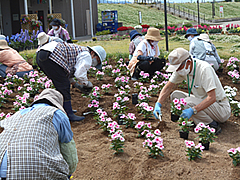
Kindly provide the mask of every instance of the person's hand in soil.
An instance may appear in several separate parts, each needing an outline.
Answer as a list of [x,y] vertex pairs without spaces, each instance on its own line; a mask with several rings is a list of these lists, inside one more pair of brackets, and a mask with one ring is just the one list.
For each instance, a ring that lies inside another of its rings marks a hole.
[[76,82],[73,86],[77,88],[83,93],[88,95],[91,91],[93,87],[92,83],[89,81],[88,80],[88,84],[86,86],[78,83]]

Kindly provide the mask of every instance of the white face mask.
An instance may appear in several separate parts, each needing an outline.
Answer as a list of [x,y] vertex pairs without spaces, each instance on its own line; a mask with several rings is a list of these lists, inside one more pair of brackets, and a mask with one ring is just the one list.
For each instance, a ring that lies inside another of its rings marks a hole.
[[154,47],[155,46],[157,45],[159,41],[155,41],[151,43]]
[[193,38],[194,37],[188,36],[188,40],[191,41]]
[[190,73],[190,66],[188,66],[188,69],[185,69],[187,64],[187,60],[184,67],[184,68],[176,72],[181,76],[185,76]]
[[93,58],[92,61],[92,65],[90,66],[95,67],[98,65],[98,62],[96,58]]
[[54,30],[57,30],[58,26],[52,26],[53,31]]

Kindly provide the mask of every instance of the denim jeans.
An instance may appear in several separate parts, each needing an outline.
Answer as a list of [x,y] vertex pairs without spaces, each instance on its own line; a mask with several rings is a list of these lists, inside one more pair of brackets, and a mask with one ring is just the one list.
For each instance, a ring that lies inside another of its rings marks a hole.
[[[6,75],[6,70],[7,66],[3,64],[0,64],[0,77],[1,75],[4,79],[5,78],[7,74]],[[23,75],[27,73],[27,74],[32,71],[33,73],[33,70],[29,70],[31,71],[26,71],[18,72],[15,74],[19,77],[23,77]]]

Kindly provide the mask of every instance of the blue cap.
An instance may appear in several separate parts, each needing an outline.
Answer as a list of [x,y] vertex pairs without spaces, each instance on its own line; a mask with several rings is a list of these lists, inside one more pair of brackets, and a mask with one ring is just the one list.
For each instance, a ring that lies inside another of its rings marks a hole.
[[135,37],[135,36],[139,35],[142,36],[142,34],[141,34],[137,31],[135,30],[133,30],[129,33],[130,37],[130,41],[132,41]]
[[199,35],[199,34],[195,28],[189,28],[186,33],[185,37],[186,39],[188,35]]

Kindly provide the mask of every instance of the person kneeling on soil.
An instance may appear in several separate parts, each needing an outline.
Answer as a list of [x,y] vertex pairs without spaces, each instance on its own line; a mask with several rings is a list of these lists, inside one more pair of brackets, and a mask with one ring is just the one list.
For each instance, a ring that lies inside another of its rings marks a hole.
[[0,176],[2,179],[67,179],[76,169],[78,161],[77,151],[75,143],[73,139],[73,134],[67,115],[63,108],[63,96],[57,91],[53,89],[45,89],[40,94],[37,100],[32,103],[30,107],[17,112],[12,116],[4,120],[0,121],[0,127],[4,127],[4,131],[0,135]]
[[[92,66],[97,68],[101,68],[102,62],[106,57],[106,53],[103,47],[99,46],[87,47],[80,46],[75,44],[63,42],[59,43],[53,41],[48,43],[41,47],[37,54],[36,60],[38,65],[43,72],[52,80],[55,87],[64,97],[64,102],[63,106],[68,116],[70,121],[80,121],[85,118],[81,116],[76,116],[73,112],[71,102],[70,88],[70,84],[73,83],[76,88],[85,93],[89,93],[93,87],[92,83],[88,80],[87,76],[87,72],[90,68]],[[76,83],[73,79],[74,75],[81,84]]]
[[20,77],[23,77],[23,75],[32,71],[33,71],[33,67],[27,62],[25,60],[17,51],[9,47],[6,40],[0,40],[0,77],[1,75],[4,79],[9,72],[12,75],[16,75]]
[[209,38],[208,34],[200,34],[198,38],[195,38],[195,40],[192,40],[190,45],[190,49],[189,53],[196,58],[204,61],[208,62],[208,63],[213,65],[213,67],[215,70],[216,71],[218,70],[221,62],[221,60],[217,52],[216,48]]
[[160,33],[158,29],[154,28],[149,28],[145,37],[145,39],[140,42],[135,50],[132,58],[129,63],[128,67],[130,71],[131,77],[132,75],[132,80],[137,80],[139,77],[139,73],[142,71],[146,72],[144,73],[149,73],[151,79],[156,71],[160,71],[165,65],[165,59],[159,59],[158,57],[160,54],[158,44],[159,41],[163,39],[160,35]]
[[153,115],[158,119],[161,114],[161,109],[162,105],[170,94],[171,91],[175,84],[180,83],[184,80],[186,80],[188,84],[188,93],[183,92],[178,90],[173,91],[170,97],[171,100],[178,98],[184,98],[187,103],[186,109],[183,110],[181,117],[188,118],[192,117],[195,124],[202,122],[211,127],[216,129],[216,134],[220,134],[221,130],[219,123],[224,123],[229,118],[231,114],[231,110],[230,105],[220,81],[214,70],[209,63],[191,57],[188,51],[182,48],[177,48],[170,53],[168,57],[170,65],[166,71],[169,72],[174,72],[168,82],[161,91],[158,99],[155,105]]

